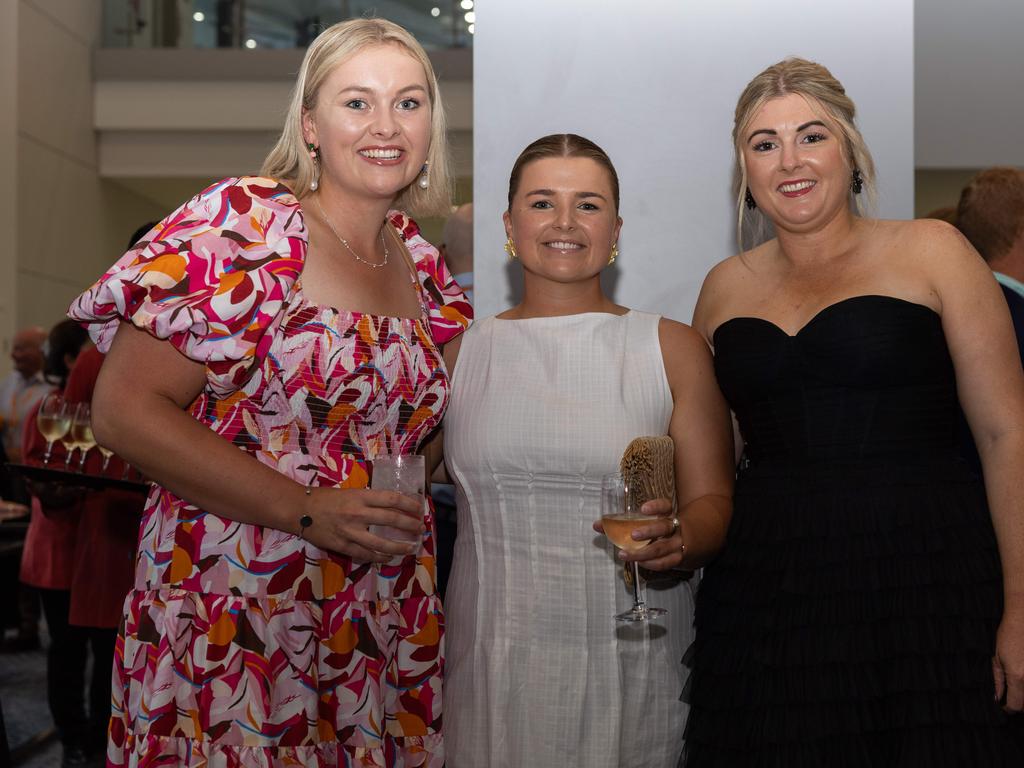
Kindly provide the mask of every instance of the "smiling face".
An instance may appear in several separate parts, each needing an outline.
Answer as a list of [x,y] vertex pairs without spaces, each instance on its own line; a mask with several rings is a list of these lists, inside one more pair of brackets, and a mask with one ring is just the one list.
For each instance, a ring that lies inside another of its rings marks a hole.
[[780,229],[797,232],[811,231],[833,219],[842,210],[848,210],[851,170],[845,151],[843,136],[823,108],[797,93],[768,100],[754,115],[744,132],[742,150],[750,190],[760,210]]
[[382,44],[363,48],[337,66],[324,81],[317,94],[315,107],[303,113],[303,135],[305,140],[320,148],[321,184],[334,185],[347,194],[378,199],[392,199],[415,179],[420,172],[430,146],[431,112],[426,76],[420,63],[398,44]]
[[563,283],[577,282],[595,278],[608,263],[612,247],[618,239],[621,223],[615,208],[611,178],[608,170],[592,159],[583,157],[547,157],[530,162],[523,167],[510,209],[503,215],[506,232],[513,241],[522,266],[531,279],[545,279]]

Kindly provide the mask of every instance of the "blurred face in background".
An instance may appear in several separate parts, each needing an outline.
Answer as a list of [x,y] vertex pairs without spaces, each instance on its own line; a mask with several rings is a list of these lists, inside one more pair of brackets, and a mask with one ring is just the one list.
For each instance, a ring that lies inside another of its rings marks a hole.
[[12,343],[11,356],[15,369],[23,376],[27,378],[42,370],[44,362],[42,347],[45,336],[44,331],[33,329],[24,329],[15,335]]

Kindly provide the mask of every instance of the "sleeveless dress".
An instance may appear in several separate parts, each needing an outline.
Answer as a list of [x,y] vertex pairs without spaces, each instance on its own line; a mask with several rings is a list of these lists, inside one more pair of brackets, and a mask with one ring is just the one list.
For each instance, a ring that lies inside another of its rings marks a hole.
[[705,570],[698,599],[685,765],[783,767],[1022,766],[1024,759],[1011,743],[1002,712],[995,701],[990,661],[1003,598],[1000,564],[983,487],[956,453],[957,391],[940,317],[928,307],[891,297],[866,295],[829,305],[793,337],[766,320],[742,317],[726,321],[714,333],[716,374],[744,434],[749,462],[738,474],[732,520],[724,552]]
[[[429,521],[420,552],[379,568],[321,549],[285,531],[244,524],[210,514],[156,485],[150,493],[141,523],[134,589],[128,596],[116,651],[108,765],[268,766],[441,766],[444,760],[440,727],[443,616],[434,587],[434,542]],[[397,211],[388,215],[413,257],[422,312],[419,318],[383,317],[319,306],[304,298],[300,277],[308,239],[299,204],[287,188],[270,179],[249,177],[218,182],[166,218],[71,306],[70,316],[87,323],[100,349],[107,349],[120,321],[131,322],[205,365],[208,384],[190,408],[192,416],[238,448],[302,485],[360,488],[369,482],[364,450],[370,441],[396,452],[413,452],[440,420],[448,399],[448,378],[437,346],[463,330],[471,311],[434,248],[420,237],[416,225]]]
[[465,336],[452,379],[452,403],[445,420],[445,456],[457,487],[458,536],[446,600],[445,736],[448,768],[671,768],[679,757],[686,710],[678,695],[685,680],[680,658],[691,640],[692,596],[690,583],[675,580],[663,589],[648,585],[649,603],[669,609],[668,618],[649,627],[618,625],[613,617],[633,604],[608,540],[590,527],[600,514],[600,476],[617,470],[622,452],[632,437],[667,434],[673,405],[660,350],[657,316],[634,311],[622,316],[600,313],[520,320],[489,319],[477,323]]

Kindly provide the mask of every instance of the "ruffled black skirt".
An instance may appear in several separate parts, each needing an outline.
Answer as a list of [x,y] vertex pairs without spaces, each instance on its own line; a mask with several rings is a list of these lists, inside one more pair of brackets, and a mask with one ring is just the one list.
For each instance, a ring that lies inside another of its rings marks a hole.
[[795,767],[1024,766],[1024,754],[1010,731],[1019,727],[994,700],[991,660],[1002,604],[1001,569],[982,485],[956,462],[911,466],[879,462],[808,467],[759,465],[743,471],[737,483],[734,513],[725,551],[705,572],[696,601],[696,640],[686,659],[692,670],[685,698],[691,703],[683,760],[686,767]]

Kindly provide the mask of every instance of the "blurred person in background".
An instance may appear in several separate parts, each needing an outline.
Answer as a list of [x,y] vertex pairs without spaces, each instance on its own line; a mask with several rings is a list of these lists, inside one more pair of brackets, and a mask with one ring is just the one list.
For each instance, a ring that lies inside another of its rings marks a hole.
[[[72,582],[67,620],[76,635],[87,640],[93,663],[88,689],[88,715],[83,728],[83,747],[87,757],[94,760],[105,756],[106,737],[111,714],[111,681],[117,633],[125,598],[133,584],[134,560],[140,520],[145,498],[145,490],[131,490],[115,487],[96,487],[86,492],[79,507],[72,562]],[[91,343],[79,356],[67,380],[65,398],[69,404],[90,403],[105,356]],[[102,453],[94,448],[85,455],[84,472],[116,479],[124,477],[126,466],[119,456],[112,456],[105,468]],[[85,646],[80,649],[84,665]]]
[[445,223],[442,234],[442,242],[438,248],[454,279],[472,303],[473,297],[473,203],[466,203],[455,208]]
[[[7,462],[20,463],[22,459],[21,437],[26,417],[33,412],[41,399],[53,389],[53,384],[47,381],[44,374],[46,359],[44,348],[48,333],[42,328],[33,326],[18,331],[13,339],[11,357],[15,368],[0,384],[0,460],[4,465],[0,470],[0,498],[26,505],[31,501],[22,476],[5,466]],[[16,653],[39,648],[39,596],[34,588],[24,583],[19,588],[16,599],[17,604],[18,624],[16,636],[0,642],[0,652]]]
[[[88,638],[86,633],[68,624],[77,534],[83,499],[81,491],[57,484],[31,481],[27,484],[31,495],[31,519],[24,544],[19,579],[41,598],[50,640],[47,652],[47,701],[63,751],[62,766],[82,766],[90,763],[87,749],[88,721],[84,705]],[[47,379],[56,385],[56,393],[62,395],[69,375],[83,348],[90,345],[87,331],[76,322],[67,319],[55,326],[49,334],[45,367]],[[26,416],[20,449],[28,463],[42,463],[46,442],[36,424],[39,402]],[[66,451],[60,440],[54,442],[48,466],[63,468]],[[108,657],[106,667],[94,668],[95,675],[110,678]],[[109,714],[109,694],[103,703],[104,721]]]
[[[7,462],[20,463],[22,426],[26,416],[46,393],[52,390],[53,385],[46,381],[43,374],[44,362],[43,346],[47,338],[47,330],[34,326],[19,330],[14,336],[10,355],[14,369],[0,383],[0,439]],[[5,499],[25,503],[29,502],[21,478],[5,470],[3,483],[0,492]]]
[[956,211],[955,224],[981,255],[992,270],[1001,287],[1010,309],[1021,357],[1024,362],[1024,171],[1011,167],[993,167],[976,175],[962,192]]

